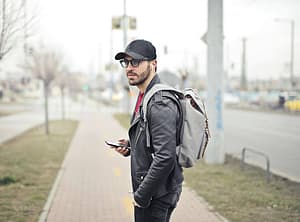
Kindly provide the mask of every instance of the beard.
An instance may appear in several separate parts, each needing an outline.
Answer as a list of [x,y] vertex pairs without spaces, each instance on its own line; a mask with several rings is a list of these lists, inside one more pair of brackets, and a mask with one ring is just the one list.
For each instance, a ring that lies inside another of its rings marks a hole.
[[149,63],[145,71],[140,74],[139,74],[132,72],[128,72],[127,74],[131,73],[132,74],[133,74],[138,78],[134,79],[130,79],[129,77],[128,81],[131,86],[135,86],[143,84],[149,77],[151,72],[150,68],[150,64]]

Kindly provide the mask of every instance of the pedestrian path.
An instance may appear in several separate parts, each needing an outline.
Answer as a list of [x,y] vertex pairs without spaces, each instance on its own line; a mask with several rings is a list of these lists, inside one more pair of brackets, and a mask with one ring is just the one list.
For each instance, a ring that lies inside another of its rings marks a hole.
[[[90,113],[82,118],[76,133],[71,144],[62,166],[39,221],[56,222],[120,222],[133,222],[133,211],[130,180],[130,159],[122,156],[105,146],[104,140],[116,140],[121,137],[127,137],[127,133],[112,116],[109,112]],[[173,222],[218,222],[225,220],[210,210],[203,200],[186,187],[184,187],[181,199],[177,207],[171,220]]]

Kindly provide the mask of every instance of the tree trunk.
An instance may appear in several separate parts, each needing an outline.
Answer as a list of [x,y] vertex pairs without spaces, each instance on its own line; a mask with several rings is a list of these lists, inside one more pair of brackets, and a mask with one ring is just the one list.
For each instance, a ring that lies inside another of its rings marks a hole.
[[62,117],[63,121],[65,118],[65,98],[64,87],[62,87],[61,90],[61,103]]
[[44,104],[45,112],[45,132],[47,136],[49,133],[49,127],[48,112],[48,85],[44,80],[43,84],[44,82],[44,96],[45,100]]

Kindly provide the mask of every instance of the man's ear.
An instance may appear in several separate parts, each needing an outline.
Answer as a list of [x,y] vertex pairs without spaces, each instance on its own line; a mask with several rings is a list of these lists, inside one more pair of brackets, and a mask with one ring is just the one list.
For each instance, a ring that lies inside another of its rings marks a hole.
[[156,72],[157,62],[157,60],[153,60],[152,62],[151,60],[151,63],[153,67],[153,71]]

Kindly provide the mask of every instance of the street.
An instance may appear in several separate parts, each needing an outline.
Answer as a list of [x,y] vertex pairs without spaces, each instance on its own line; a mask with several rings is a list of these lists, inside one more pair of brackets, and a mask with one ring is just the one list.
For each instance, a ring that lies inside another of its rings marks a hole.
[[[268,155],[270,159],[270,163],[271,171],[294,180],[300,181],[300,170],[299,166],[300,154],[300,117],[295,115],[290,115],[271,113],[225,109],[224,116],[224,122],[225,146],[226,152],[240,158],[242,149],[244,147],[251,148],[264,153]],[[266,165],[265,160],[260,156],[249,153],[246,159],[250,163],[257,164],[265,169]]]

